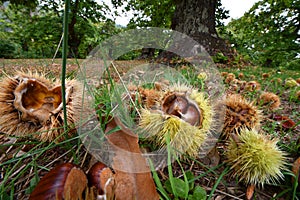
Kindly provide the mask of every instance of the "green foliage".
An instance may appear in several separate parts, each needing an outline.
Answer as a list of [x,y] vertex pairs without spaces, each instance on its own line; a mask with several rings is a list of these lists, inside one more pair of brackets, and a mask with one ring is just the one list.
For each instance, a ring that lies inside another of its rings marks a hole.
[[[34,8],[38,5],[38,1],[36,0],[9,0],[10,3],[16,5],[22,5],[27,7]],[[0,2],[2,2],[3,3],[9,1],[7,0],[1,0]]]
[[119,33],[124,30],[120,27],[117,27],[115,23],[109,19],[104,22],[93,22],[90,20],[86,21],[82,21],[82,23],[78,23],[78,26],[77,26],[75,31],[85,33],[82,37],[81,42],[78,48],[79,54],[78,54],[80,58],[84,58],[98,45],[104,40],[114,35]]
[[[195,200],[205,200],[207,195],[206,191],[200,186],[198,184],[195,188],[194,186],[195,178],[192,172],[190,171],[188,171],[184,172],[188,182],[183,180],[179,178],[171,178],[166,181],[165,181],[164,185],[166,189],[169,193],[182,199]],[[187,186],[186,188],[187,184],[188,183],[188,188]],[[172,186],[173,184],[173,188]]]
[[228,57],[227,56],[223,56],[225,55],[221,52],[219,52],[214,56],[213,57],[213,61],[216,63],[227,63],[228,59]]
[[[10,4],[5,3],[0,12],[0,35],[2,35],[18,47],[16,51],[8,46],[4,47],[12,50],[4,57],[23,58],[49,58],[53,56],[61,37],[63,28],[62,23],[63,9],[64,1],[43,0],[39,1],[32,0],[28,1],[16,0],[9,0]],[[123,30],[123,28],[117,27],[114,21],[107,18],[109,16],[118,15],[111,12],[108,6],[104,2],[99,3],[94,0],[81,1],[80,0],[71,1],[69,21],[69,34],[68,43],[70,51],[68,57],[86,58],[87,54],[105,39]],[[131,10],[135,11],[133,17],[130,21],[128,28],[143,27],[159,27],[170,28],[172,23],[172,18],[178,2],[173,0],[157,1],[134,1],[130,0],[126,1],[115,0],[111,2],[116,6],[124,5],[124,12]],[[225,11],[219,0],[218,1],[216,12],[217,19],[216,23],[217,27],[222,27],[221,19],[226,18],[228,11]],[[136,58],[138,52],[133,52],[127,55],[126,54],[124,59],[129,59]],[[61,48],[58,53],[57,57],[61,57]]]
[[119,7],[123,5],[127,5],[124,8],[122,12],[127,12],[132,9],[134,13],[128,25],[129,28],[140,27],[161,27],[170,28],[171,24],[171,19],[175,10],[175,1],[171,0],[157,1],[150,0],[142,1],[129,0],[127,1],[115,0],[111,0],[114,5],[114,6]]
[[[5,55],[1,55],[1,57],[18,58],[52,58],[61,38],[63,29],[62,23],[63,13],[63,1],[42,0],[35,6],[29,6],[21,1],[14,1],[9,4],[5,3],[0,11],[0,36],[9,42],[2,43],[1,49],[9,49]],[[80,1],[76,0],[71,2],[71,9],[69,19],[69,42],[70,52],[68,56],[73,56],[81,58],[85,58],[88,54],[94,48],[103,40],[121,31],[121,28],[117,28],[114,22],[106,18],[104,14],[108,15],[109,9],[105,4],[99,4],[95,1],[91,0],[85,1]],[[61,57],[61,48],[58,53],[57,57]],[[32,3],[34,5],[34,1],[27,1]]]
[[[206,198],[206,192],[202,187],[198,186],[195,187],[195,181],[196,179],[194,175],[191,171],[185,171],[183,168],[181,163],[174,153],[175,148],[174,150],[170,145],[170,137],[168,133],[165,137],[167,145],[167,147],[168,159],[167,159],[169,179],[167,179],[164,183],[164,188],[162,185],[160,181],[161,180],[155,180],[159,177],[154,172],[154,179],[158,187],[158,189],[166,199],[170,199],[166,193],[168,192],[170,195],[175,197],[175,199],[179,199],[200,200],[205,200]],[[176,177],[173,176],[173,170],[172,168],[171,157],[175,157],[177,162],[180,167],[183,174],[183,179]]]
[[[186,190],[185,183],[182,179],[176,178],[171,178],[173,179],[168,179],[165,183],[166,190],[170,193],[181,198],[185,198],[187,193],[188,193],[188,190]],[[173,184],[173,188],[172,186]]]
[[299,67],[299,60],[300,38],[299,32],[300,30],[299,22],[300,12],[300,0],[263,0],[258,2],[241,18],[233,21],[227,26],[228,38],[230,41],[238,51],[245,55],[250,55],[252,60],[258,64],[267,67],[281,67],[293,69]]
[[196,186],[194,190],[192,195],[189,195],[188,200],[205,200],[207,195],[206,191],[201,187],[200,186]]
[[0,58],[13,58],[14,54],[16,50],[16,44],[13,43],[13,42],[6,40],[4,40],[0,39]]
[[[131,9],[134,13],[128,25],[129,28],[142,27],[156,27],[171,28],[173,15],[177,5],[181,1],[169,0],[163,0],[165,1],[157,0],[155,1],[151,0],[141,1],[129,0],[125,1],[117,0],[112,0],[113,5],[116,7],[120,7],[124,5],[122,12],[127,12]],[[222,7],[221,0],[217,0],[216,15],[216,27],[221,28],[225,26],[222,22],[223,19],[227,19],[229,11]]]
[[118,56],[118,60],[133,60],[139,58],[141,54],[141,50],[134,50],[132,51],[131,51],[119,57]]
[[221,34],[225,32],[225,26],[223,20],[224,20],[229,18],[229,10],[225,10],[225,7],[222,6],[221,0],[217,0],[217,5],[215,15],[216,13],[216,27],[219,33],[221,33]]
[[34,13],[30,8],[20,5],[14,5],[10,4],[7,8],[3,10],[2,22],[3,21],[1,33],[6,36],[7,40],[9,40],[13,43],[20,45],[20,51],[16,52],[12,51],[11,57],[35,57],[33,58],[42,57],[52,57],[53,55],[61,35],[62,26],[60,21],[62,20],[52,12],[39,11],[39,13]]

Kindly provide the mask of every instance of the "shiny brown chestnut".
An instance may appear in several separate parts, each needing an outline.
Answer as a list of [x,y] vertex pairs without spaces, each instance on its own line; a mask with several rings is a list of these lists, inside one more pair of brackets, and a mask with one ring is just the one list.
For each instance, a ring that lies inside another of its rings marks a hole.
[[163,100],[162,107],[162,111],[166,113],[167,114],[176,116],[182,119],[193,126],[201,126],[203,119],[203,117],[200,110],[195,103],[194,103],[183,94],[171,93],[166,95],[166,96]]
[[90,169],[87,176],[88,178],[88,183],[89,187],[95,187],[97,191],[97,195],[101,195],[105,194],[107,196],[112,196],[114,184],[113,175],[114,175],[111,169],[104,164],[100,162],[98,162],[94,164]]
[[82,199],[83,193],[87,186],[87,178],[85,174],[77,165],[70,163],[65,163],[60,165],[59,165],[46,174],[37,185],[34,190],[30,195],[29,200],[61,200],[65,199],[72,200]]

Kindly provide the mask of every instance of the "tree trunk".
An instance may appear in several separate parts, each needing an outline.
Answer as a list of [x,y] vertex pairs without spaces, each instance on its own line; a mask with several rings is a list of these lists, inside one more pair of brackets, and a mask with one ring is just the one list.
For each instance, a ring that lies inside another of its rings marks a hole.
[[78,48],[81,42],[80,39],[75,31],[75,25],[77,21],[76,17],[79,7],[79,0],[75,0],[74,4],[71,3],[71,11],[70,15],[71,17],[70,22],[68,26],[69,32],[69,37],[68,42],[70,50],[68,56],[69,57],[78,57],[79,51],[78,53]]
[[225,56],[231,56],[230,47],[226,44],[224,40],[218,37],[215,26],[216,21],[215,17],[215,13],[217,4],[217,0],[185,0],[179,1],[176,2],[176,7],[171,26],[172,29],[185,34],[196,40],[199,44],[203,46],[210,55],[214,55],[218,52],[222,52]]

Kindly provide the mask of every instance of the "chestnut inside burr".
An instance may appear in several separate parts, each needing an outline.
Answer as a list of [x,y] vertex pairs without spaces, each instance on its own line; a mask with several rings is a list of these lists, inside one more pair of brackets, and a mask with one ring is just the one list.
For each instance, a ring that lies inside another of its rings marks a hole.
[[176,116],[190,124],[194,126],[201,126],[202,122],[201,110],[197,107],[195,103],[188,99],[185,95],[181,94],[171,93],[172,94],[167,94],[163,100],[162,107],[162,111],[166,113],[167,114]]

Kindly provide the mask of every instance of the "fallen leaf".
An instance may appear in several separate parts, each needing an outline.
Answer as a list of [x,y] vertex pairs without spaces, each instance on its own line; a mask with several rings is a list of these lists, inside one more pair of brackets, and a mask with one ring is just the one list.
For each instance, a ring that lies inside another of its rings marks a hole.
[[287,116],[277,115],[273,115],[272,114],[271,119],[275,119],[273,120],[282,122],[280,124],[283,128],[288,129],[289,129],[293,128],[296,124],[295,122],[288,117]]
[[142,155],[138,142],[138,137],[130,130],[121,123],[118,118],[114,118],[107,126],[105,131],[106,133],[112,130],[118,125],[121,129],[106,136],[108,141],[113,147],[115,154],[113,161],[112,167],[115,172],[114,178],[116,183],[115,194],[116,199],[129,200],[135,199],[138,200],[154,200],[159,198],[154,182],[151,175],[149,166],[147,164],[146,159]]
[[254,193],[255,187],[255,185],[251,184],[253,185],[249,185],[247,188],[246,195],[246,199],[248,200],[252,199]]
[[219,195],[217,196],[216,196],[215,200],[220,200],[224,199],[224,196]]
[[212,167],[217,167],[215,166],[219,165],[220,160],[220,156],[216,147],[215,145],[215,147],[211,149],[207,156],[210,160],[210,162],[209,166]]
[[289,119],[290,120],[283,121],[281,124],[282,127],[288,129],[293,128],[295,126],[295,122]]
[[289,118],[287,116],[277,115],[273,115],[272,114],[271,119],[275,119],[273,120],[278,121],[286,120]]

